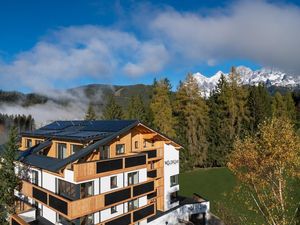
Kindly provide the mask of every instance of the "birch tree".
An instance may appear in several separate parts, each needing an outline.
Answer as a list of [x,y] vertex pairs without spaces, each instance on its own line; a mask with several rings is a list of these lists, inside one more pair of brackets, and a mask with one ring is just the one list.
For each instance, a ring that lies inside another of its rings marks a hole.
[[292,225],[296,224],[296,220],[297,208],[299,204],[297,200],[292,198],[294,191],[288,182],[292,179],[299,177],[300,163],[299,155],[300,147],[299,137],[295,134],[291,120],[283,118],[273,118],[272,120],[262,123],[259,127],[258,131],[255,135],[247,137],[243,140],[237,140],[234,145],[234,150],[230,158],[228,165],[229,169],[235,174],[245,188],[244,189],[246,196],[250,198],[249,205],[250,209],[253,202],[255,211],[263,216],[266,224],[271,225]]

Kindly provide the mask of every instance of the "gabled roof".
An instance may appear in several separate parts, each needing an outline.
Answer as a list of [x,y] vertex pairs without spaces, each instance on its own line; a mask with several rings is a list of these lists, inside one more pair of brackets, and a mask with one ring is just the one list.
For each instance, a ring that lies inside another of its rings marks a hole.
[[[32,147],[23,152],[19,160],[26,164],[54,172],[58,172],[69,164],[87,156],[100,147],[106,145],[121,135],[125,134],[133,128],[139,125],[156,133],[162,137],[170,141],[178,147],[182,147],[164,135],[151,129],[137,120],[105,120],[101,121],[57,121],[30,133],[24,133],[25,136],[48,138],[46,141],[38,145]],[[100,136],[92,137],[88,137],[95,142],[64,159],[51,158],[46,156],[38,155],[37,153],[48,146],[51,141],[50,139],[55,139],[59,138],[66,139],[71,137],[71,134],[66,132],[73,132],[72,137],[76,136],[79,140],[85,140],[86,136],[89,132],[102,133],[101,138]]]

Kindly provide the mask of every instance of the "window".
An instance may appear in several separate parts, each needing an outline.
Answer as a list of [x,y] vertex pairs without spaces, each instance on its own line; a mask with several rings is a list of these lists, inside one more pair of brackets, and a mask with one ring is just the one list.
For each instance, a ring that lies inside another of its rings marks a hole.
[[36,140],[35,143],[37,145],[43,142],[42,140]]
[[152,140],[151,145],[153,148],[155,146],[155,142],[156,141]]
[[135,141],[135,149],[138,149],[139,148],[138,143],[138,141]]
[[136,200],[129,201],[128,204],[128,211],[131,211],[137,209],[139,207],[138,204],[138,199],[134,199]]
[[78,190],[77,188],[78,186],[69,182],[58,179],[57,181],[58,183],[58,191],[57,189],[58,194],[68,199],[73,200],[77,199],[79,198],[79,194],[77,190]]
[[26,147],[28,148],[32,147],[32,140],[30,139],[26,139]]
[[146,148],[147,147],[147,143],[145,139],[143,142],[143,147]]
[[174,175],[170,177],[170,187],[172,187],[178,185],[178,175]]
[[100,160],[110,159],[109,158],[109,146],[104,146],[100,147]]
[[111,214],[113,214],[117,212],[117,206],[112,206],[111,209]]
[[170,198],[170,202],[171,204],[178,201],[178,192],[177,191],[172,193],[171,192]]
[[71,150],[72,154],[73,154],[77,152],[83,148],[81,145],[71,144]]
[[93,194],[93,182],[91,181],[92,182],[88,182],[80,184],[80,198],[84,198],[90,196],[94,195]]
[[123,144],[117,144],[116,147],[116,155],[124,154],[125,152],[125,145]]
[[34,170],[32,170],[32,182],[31,180],[32,184],[38,185],[38,172]]
[[59,159],[63,159],[67,157],[67,151],[66,144],[62,143],[57,143],[57,158]]
[[138,172],[130,172],[132,173],[128,173],[128,186],[131,185],[137,184],[139,181]]
[[90,215],[80,218],[80,225],[93,225],[94,223],[94,218],[93,214],[90,214]]
[[111,189],[114,188],[118,187],[117,186],[117,176],[114,176],[110,177],[110,185]]

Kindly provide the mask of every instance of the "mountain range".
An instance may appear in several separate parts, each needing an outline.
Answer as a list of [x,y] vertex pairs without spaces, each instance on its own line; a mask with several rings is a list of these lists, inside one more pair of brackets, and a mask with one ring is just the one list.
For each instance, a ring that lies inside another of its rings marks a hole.
[[[152,93],[152,85],[137,84],[135,85],[122,85],[92,84],[65,90],[55,90],[37,94],[38,93],[25,94],[20,92],[10,91],[0,91],[0,113],[9,115],[16,114],[31,114],[34,118],[38,126],[48,123],[55,120],[83,119],[89,103],[92,103],[97,114],[100,115],[107,100],[108,96],[113,95],[117,103],[121,105],[124,110],[127,110],[131,96],[141,95],[145,103],[148,104]],[[238,66],[237,71],[241,76],[241,83],[248,85],[256,85],[261,82],[265,84],[270,92],[273,93],[276,91],[284,92],[287,90],[300,90],[300,80],[299,76],[295,76],[275,70],[268,69],[264,69],[253,71],[245,66]],[[211,77],[207,77],[199,73],[195,73],[194,75],[205,95],[208,96],[215,86],[220,78],[221,74],[228,75],[228,73],[224,73],[220,71]]]
[[[257,70],[251,70],[250,68],[243,66],[236,67],[236,71],[240,76],[242,84],[247,85],[257,85],[260,83],[266,85],[269,89],[270,87],[279,88],[281,87],[293,89],[299,88],[300,84],[300,76],[298,75],[286,73],[276,69],[264,68]],[[219,70],[214,76],[208,77],[198,72],[193,75],[197,80],[202,91],[205,96],[209,96],[212,91],[216,85],[222,74],[227,77],[228,73],[225,73]]]

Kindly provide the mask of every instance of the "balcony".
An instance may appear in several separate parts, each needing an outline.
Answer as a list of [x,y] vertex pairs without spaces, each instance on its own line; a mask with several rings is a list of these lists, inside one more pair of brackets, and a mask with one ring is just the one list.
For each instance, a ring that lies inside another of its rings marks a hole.
[[140,155],[128,156],[120,158],[115,158],[104,160],[96,161],[81,163],[77,163],[73,165],[74,177],[74,181],[77,182],[98,178],[103,176],[107,176],[113,174],[126,172],[132,170],[142,169],[147,167],[147,154],[138,154]]
[[111,207],[111,206],[123,203],[133,198],[137,198],[146,195],[155,191],[156,185],[153,180],[148,180],[148,181],[134,185],[125,187],[119,190],[113,191],[106,193],[92,196],[77,200],[71,201],[45,189],[25,181],[23,181],[22,188],[21,192],[25,195],[47,206],[63,216],[69,220],[71,220]]
[[16,207],[16,214],[11,216],[10,221],[12,225],[27,225],[36,220],[36,210],[34,207],[27,203],[23,201],[19,200],[18,199],[15,203]]
[[155,204],[151,204],[134,210],[126,214],[122,214],[121,216],[112,219],[99,224],[97,225],[111,225],[130,224],[135,224],[142,220],[143,220],[156,214],[156,211]]

